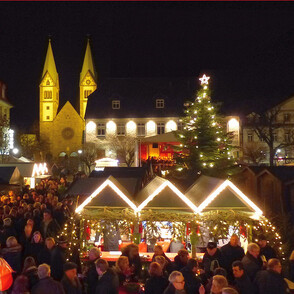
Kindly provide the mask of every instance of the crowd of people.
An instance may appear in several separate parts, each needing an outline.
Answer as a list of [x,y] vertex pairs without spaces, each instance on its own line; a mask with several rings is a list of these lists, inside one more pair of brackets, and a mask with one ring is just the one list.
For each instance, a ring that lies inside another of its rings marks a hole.
[[[144,263],[139,254],[139,250],[137,244],[130,244],[123,248],[121,256],[117,259],[114,265],[109,264],[107,260],[101,258],[101,252],[97,247],[93,247],[89,250],[88,259],[82,265],[79,259],[79,254],[70,254],[69,241],[64,235],[60,235],[61,229],[73,212],[73,201],[65,199],[61,201],[59,191],[63,191],[66,184],[65,179],[58,180],[44,180],[32,190],[27,188],[20,194],[12,192],[1,197],[0,208],[0,264],[7,263],[13,271],[13,285],[3,293],[12,294],[119,294],[132,293],[161,294],[257,294],[278,294],[291,293],[288,285],[282,274],[282,267],[274,249],[269,246],[265,236],[259,236],[259,241],[248,245],[246,255],[239,243],[238,235],[232,235],[229,243],[219,248],[215,242],[208,242],[205,254],[200,262],[190,257],[189,252],[185,249],[180,249],[173,261],[168,258],[160,245],[155,245],[152,260],[148,267],[148,272],[144,271]],[[0,267],[0,287],[2,277]]]

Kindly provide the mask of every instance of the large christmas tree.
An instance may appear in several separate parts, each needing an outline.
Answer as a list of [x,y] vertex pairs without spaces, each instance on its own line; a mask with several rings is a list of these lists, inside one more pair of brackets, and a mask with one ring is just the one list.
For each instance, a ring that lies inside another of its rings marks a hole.
[[187,169],[196,172],[201,171],[206,174],[218,174],[219,172],[226,173],[227,169],[232,166],[233,162],[231,154],[231,135],[227,133],[226,124],[223,118],[217,114],[217,107],[211,101],[210,97],[209,80],[211,78],[204,75],[199,79],[201,82],[201,88],[197,93],[194,102],[187,103],[185,112],[186,116],[182,118],[183,126],[183,130],[178,132],[178,138],[181,143],[179,150],[179,162],[182,162]]

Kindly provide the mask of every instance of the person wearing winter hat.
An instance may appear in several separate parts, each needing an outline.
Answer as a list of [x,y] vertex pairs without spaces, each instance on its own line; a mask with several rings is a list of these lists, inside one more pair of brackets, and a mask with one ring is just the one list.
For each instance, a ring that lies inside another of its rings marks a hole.
[[80,282],[77,276],[77,266],[75,263],[71,262],[66,262],[63,267],[64,273],[64,275],[61,281],[62,284],[65,292],[67,294],[82,294],[82,287]]
[[217,246],[216,242],[210,241],[209,241],[207,245],[206,251],[203,257],[203,262],[202,262],[204,269],[206,278],[211,278],[213,274],[213,270],[216,268],[224,266],[223,265],[223,257],[221,252],[217,247]]

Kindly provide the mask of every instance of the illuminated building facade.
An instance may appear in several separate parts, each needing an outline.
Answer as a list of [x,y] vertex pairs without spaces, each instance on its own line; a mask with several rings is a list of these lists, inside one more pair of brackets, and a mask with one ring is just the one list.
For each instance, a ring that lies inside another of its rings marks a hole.
[[[184,116],[184,103],[189,100],[192,100],[196,92],[197,83],[196,78],[192,78],[175,78],[171,79],[159,78],[111,78],[102,80],[97,90],[89,98],[88,104],[85,117],[85,142],[92,142],[98,144],[96,145],[105,150],[105,156],[115,158],[116,154],[109,143],[109,138],[117,137],[123,139],[129,136],[136,137],[136,157],[145,161],[149,157],[153,157],[168,160],[173,158],[173,148],[170,146],[179,144],[175,136],[172,132],[182,128],[181,116]],[[238,117],[227,117],[228,125],[227,123],[228,131],[234,131],[234,146],[240,146],[240,122]],[[239,156],[236,151],[235,157]],[[139,159],[136,164],[139,165]]]
[[60,89],[59,82],[59,77],[55,62],[50,39],[49,41],[47,52],[41,80],[39,87],[40,89],[40,118],[40,138],[48,142],[50,147],[47,155],[50,155],[55,158],[59,156],[77,156],[77,152],[82,146],[82,140],[84,128],[84,116],[87,103],[87,98],[97,87],[97,78],[93,63],[89,40],[88,40],[81,73],[80,74],[79,89],[80,87],[79,108],[79,112],[74,108],[68,100],[63,107],[60,107],[59,98],[59,93]]

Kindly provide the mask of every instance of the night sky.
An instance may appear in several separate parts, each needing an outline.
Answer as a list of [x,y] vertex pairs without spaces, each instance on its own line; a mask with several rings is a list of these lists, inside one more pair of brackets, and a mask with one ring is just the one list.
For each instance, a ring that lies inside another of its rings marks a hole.
[[204,72],[211,75],[212,100],[223,102],[223,111],[228,114],[246,114],[254,109],[258,111],[285,99],[294,94],[294,3],[210,2],[85,2],[5,2],[0,2],[0,79],[8,85],[8,97],[14,106],[12,113],[12,125],[27,131],[32,123],[38,120],[39,94],[39,85],[48,42],[48,35],[52,35],[52,44],[60,82],[60,103],[70,100],[75,107],[78,94],[78,84],[86,43],[86,35],[91,35],[92,51],[99,78],[112,77],[183,77],[197,76]]

